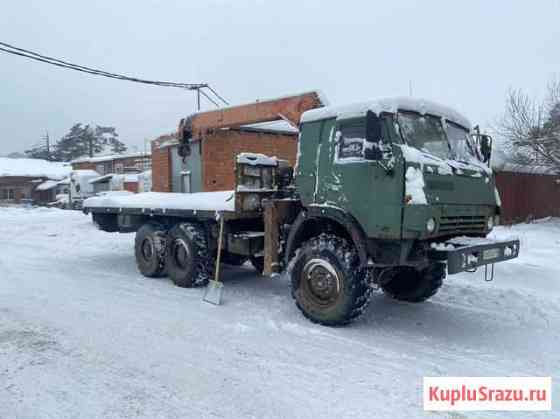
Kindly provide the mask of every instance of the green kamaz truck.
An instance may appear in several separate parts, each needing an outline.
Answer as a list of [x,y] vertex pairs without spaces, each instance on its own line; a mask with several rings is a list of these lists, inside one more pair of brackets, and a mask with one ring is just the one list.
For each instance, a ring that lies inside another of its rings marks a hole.
[[[379,289],[394,299],[414,303],[423,302],[436,294],[446,276],[482,267],[488,280],[493,278],[493,264],[518,257],[519,240],[495,241],[485,238],[498,222],[501,203],[490,166],[491,138],[472,129],[468,120],[452,109],[427,101],[408,98],[393,98],[341,107],[325,107],[304,112],[300,122],[296,166],[263,154],[242,153],[237,156],[235,190],[219,192],[179,193],[145,193],[136,195],[92,198],[84,202],[84,212],[93,214],[93,219],[103,231],[136,231],[135,250],[138,269],[146,276],[168,275],[176,285],[187,287],[204,285],[213,277],[217,259],[224,263],[239,265],[249,261],[263,274],[286,273],[290,279],[292,296],[301,312],[312,321],[326,325],[346,324],[359,316],[367,305],[374,290]],[[187,145],[192,139],[182,123],[179,134],[180,143]]]

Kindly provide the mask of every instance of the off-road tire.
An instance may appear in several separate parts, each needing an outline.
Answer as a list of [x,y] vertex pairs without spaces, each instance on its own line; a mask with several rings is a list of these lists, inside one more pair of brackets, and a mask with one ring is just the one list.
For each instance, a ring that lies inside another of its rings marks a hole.
[[254,269],[261,275],[263,274],[264,268],[264,257],[262,256],[250,256],[250,261]]
[[289,270],[291,280],[292,296],[295,300],[298,307],[305,317],[316,323],[329,326],[335,326],[347,324],[362,314],[370,299],[372,291],[367,270],[359,268],[359,258],[356,249],[345,239],[332,234],[324,233],[304,243],[290,263]]
[[210,253],[206,235],[203,227],[194,223],[181,223],[176,225],[169,231],[165,259],[166,268],[169,276],[176,286],[187,287],[202,286],[206,285],[213,275],[215,262],[212,254]]
[[147,277],[161,277],[166,273],[165,266],[165,256],[166,250],[167,234],[164,228],[157,224],[148,223],[141,226],[136,233],[135,240],[135,250],[136,264],[140,272]]
[[385,294],[397,300],[417,303],[425,301],[437,293],[443,282],[446,275],[445,264],[439,263],[435,263],[422,270],[417,270],[411,267],[399,267],[386,274],[389,276],[381,287]]

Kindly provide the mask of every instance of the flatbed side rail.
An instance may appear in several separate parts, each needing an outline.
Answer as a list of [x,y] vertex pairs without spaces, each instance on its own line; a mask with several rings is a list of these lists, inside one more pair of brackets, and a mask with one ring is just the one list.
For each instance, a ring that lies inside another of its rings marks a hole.
[[[109,207],[84,207],[82,211],[86,214],[92,213],[126,215],[149,216],[163,216],[189,218],[210,219],[216,219],[217,211],[209,210],[196,210],[176,209],[154,208],[131,208]],[[262,216],[259,212],[241,212],[233,211],[229,212],[219,211],[223,215],[226,220],[229,219],[256,218]]]

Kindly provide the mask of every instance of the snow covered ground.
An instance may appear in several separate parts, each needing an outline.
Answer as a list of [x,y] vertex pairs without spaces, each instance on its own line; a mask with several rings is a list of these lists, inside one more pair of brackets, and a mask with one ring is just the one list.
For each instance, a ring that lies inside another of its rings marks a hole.
[[373,418],[426,417],[541,417],[534,413],[498,413],[424,414],[421,401],[422,376],[460,375],[532,375],[553,377],[553,411],[541,416],[559,415],[560,339],[560,219],[496,230],[496,236],[516,234],[523,240],[520,259],[496,266],[496,281],[486,284],[479,273],[452,276],[432,301],[418,305],[395,302],[377,293],[364,316],[347,328],[324,328],[304,320],[291,300],[286,279],[262,279],[247,268],[226,269],[222,275],[226,285],[223,305],[217,307],[201,302],[202,289],[178,289],[167,279],[146,279],[137,272],[133,255],[133,234],[107,234],[95,229],[89,218],[80,213],[51,209],[0,208],[0,418],[141,417],[148,418],[341,417]]

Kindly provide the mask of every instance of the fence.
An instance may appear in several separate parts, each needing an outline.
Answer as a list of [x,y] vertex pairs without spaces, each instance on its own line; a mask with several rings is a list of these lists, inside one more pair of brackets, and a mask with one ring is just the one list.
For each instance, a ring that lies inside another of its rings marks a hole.
[[529,167],[514,165],[507,165],[496,171],[496,182],[502,203],[501,223],[510,224],[537,218],[552,216],[560,217],[560,174],[556,174],[549,169],[538,167]]

